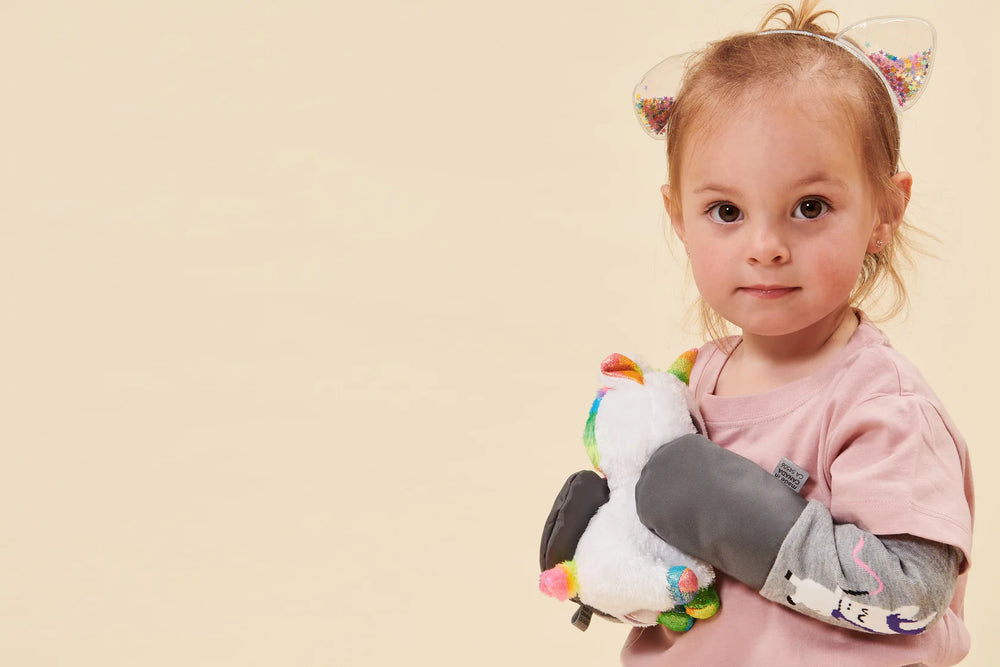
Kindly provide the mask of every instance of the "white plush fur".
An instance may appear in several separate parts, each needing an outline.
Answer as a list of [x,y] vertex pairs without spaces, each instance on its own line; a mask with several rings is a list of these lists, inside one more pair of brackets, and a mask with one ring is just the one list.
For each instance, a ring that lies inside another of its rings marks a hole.
[[640,523],[636,512],[634,490],[643,467],[649,458],[660,446],[695,430],[687,407],[686,386],[672,374],[641,368],[644,372],[644,385],[626,378],[603,377],[609,390],[601,401],[595,423],[595,434],[600,458],[599,467],[608,479],[610,499],[592,518],[575,551],[581,601],[634,625],[656,624],[657,613],[671,609],[681,602],[670,597],[666,583],[669,567],[680,565],[690,568],[697,576],[699,589],[714,582],[714,572],[710,565],[685,554],[660,539]]

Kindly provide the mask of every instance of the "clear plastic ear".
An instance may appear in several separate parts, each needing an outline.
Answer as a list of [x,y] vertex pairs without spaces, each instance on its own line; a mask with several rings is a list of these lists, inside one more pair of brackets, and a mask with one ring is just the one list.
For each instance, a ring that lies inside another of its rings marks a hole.
[[936,32],[930,24],[921,19],[909,17],[885,17],[864,20],[847,27],[837,35],[836,40],[857,49],[882,75],[899,110],[903,111],[911,107],[925,90],[936,55]]
[[654,139],[665,139],[667,125],[672,107],[684,75],[686,62],[690,55],[686,53],[673,56],[662,61],[647,72],[635,87],[633,93],[633,100],[636,116],[644,131]]

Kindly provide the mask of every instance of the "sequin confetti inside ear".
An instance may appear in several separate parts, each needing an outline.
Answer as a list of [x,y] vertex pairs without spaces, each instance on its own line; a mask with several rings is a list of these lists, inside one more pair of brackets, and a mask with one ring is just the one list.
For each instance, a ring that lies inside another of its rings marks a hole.
[[665,59],[646,72],[633,91],[634,111],[641,126],[648,135],[656,139],[665,139],[666,130],[685,71],[685,66],[691,54],[685,53]]
[[868,58],[879,68],[895,95],[899,108],[905,106],[908,100],[915,97],[920,91],[929,74],[932,51],[929,49],[910,56],[900,58],[881,50],[869,53]]
[[636,110],[642,124],[647,133],[658,136],[665,133],[670,111],[674,102],[674,97],[646,98],[636,95]]
[[901,112],[911,107],[926,88],[936,56],[936,32],[930,24],[922,19],[907,17],[887,17],[861,21],[846,28],[835,37],[836,42],[865,57],[866,61],[881,77],[892,95],[897,109]]

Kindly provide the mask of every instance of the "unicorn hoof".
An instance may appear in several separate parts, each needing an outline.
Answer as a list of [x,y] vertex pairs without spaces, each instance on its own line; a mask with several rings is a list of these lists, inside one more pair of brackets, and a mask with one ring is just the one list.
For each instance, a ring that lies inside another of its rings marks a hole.
[[658,617],[657,622],[670,630],[677,632],[685,632],[691,628],[695,620],[686,613],[682,606],[675,609],[663,612]]
[[668,592],[671,597],[677,604],[684,605],[692,601],[696,596],[699,590],[697,577],[691,569],[684,566],[673,566],[668,570],[667,577]]
[[698,619],[705,619],[709,618],[717,613],[720,607],[720,602],[718,594],[712,585],[700,590],[691,602],[686,605],[685,610],[691,616]]

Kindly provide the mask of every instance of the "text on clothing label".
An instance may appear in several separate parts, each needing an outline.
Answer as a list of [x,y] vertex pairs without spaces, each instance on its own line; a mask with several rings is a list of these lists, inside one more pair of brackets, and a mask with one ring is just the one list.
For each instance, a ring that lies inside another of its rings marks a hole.
[[772,474],[776,478],[796,492],[800,492],[803,486],[810,476],[805,470],[786,458],[782,457]]

